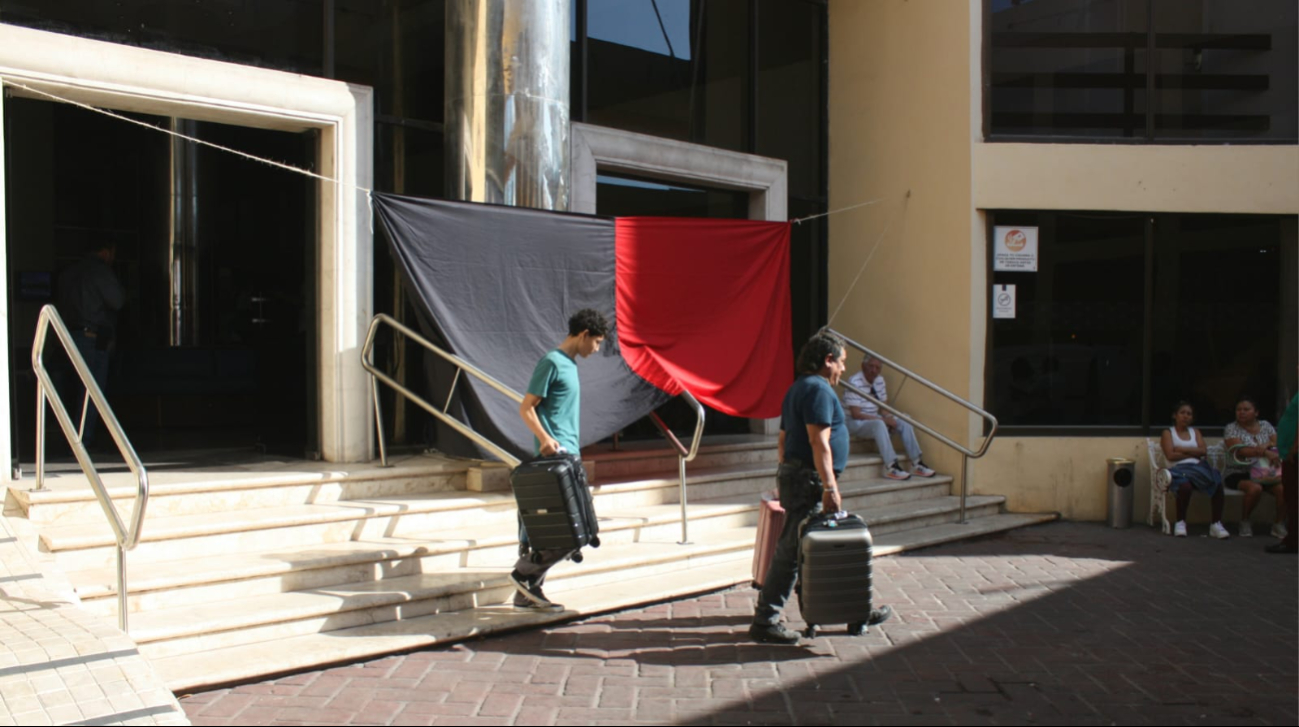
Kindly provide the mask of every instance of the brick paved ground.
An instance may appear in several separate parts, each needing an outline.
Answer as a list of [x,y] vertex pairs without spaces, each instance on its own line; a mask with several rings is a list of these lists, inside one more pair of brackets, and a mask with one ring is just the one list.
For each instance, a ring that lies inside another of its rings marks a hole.
[[1171,539],[1141,526],[1118,532],[1093,524],[1057,523],[877,561],[877,600],[895,607],[896,618],[864,637],[824,636],[801,648],[749,644],[744,634],[752,609],[753,591],[740,589],[542,630],[520,633],[184,697],[181,702],[195,725],[256,724],[636,724],[1297,724],[1297,558],[1262,553],[1270,539]]

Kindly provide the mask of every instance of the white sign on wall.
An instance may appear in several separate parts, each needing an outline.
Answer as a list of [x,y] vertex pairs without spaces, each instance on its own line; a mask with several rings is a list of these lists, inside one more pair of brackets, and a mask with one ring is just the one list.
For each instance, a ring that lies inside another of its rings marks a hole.
[[994,271],[1005,272],[1036,272],[1038,268],[1038,227],[996,226],[994,230]]
[[1014,319],[1016,315],[1016,285],[993,285],[993,319]]

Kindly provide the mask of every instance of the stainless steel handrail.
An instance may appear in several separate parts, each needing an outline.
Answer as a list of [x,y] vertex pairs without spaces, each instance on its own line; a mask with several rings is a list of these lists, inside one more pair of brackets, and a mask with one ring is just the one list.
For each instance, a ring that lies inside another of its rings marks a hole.
[[682,538],[679,544],[689,544],[688,535],[687,490],[686,463],[691,461],[696,457],[704,429],[705,411],[700,402],[687,390],[683,388],[681,395],[694,410],[696,415],[696,425],[690,448],[687,450],[656,413],[650,413],[651,420],[678,453],[678,465],[682,522]]
[[[90,483],[114,533],[117,546],[117,589],[119,605],[119,626],[124,633],[128,631],[128,595],[125,553],[138,545],[149,496],[147,471],[127,437],[55,307],[46,304],[40,311],[32,350],[32,364],[37,380],[36,457],[36,491],[44,490],[45,403],[49,404],[82,469]],[[124,524],[105,487],[82,440],[88,407],[93,401],[101,420],[111,435],[126,463],[137,479],[137,492],[129,527]],[[75,428],[43,362],[45,341],[50,328],[54,331],[86,390],[79,427]]]
[[905,376],[898,388],[899,393],[907,381],[913,379],[929,389],[956,403],[990,423],[990,428],[979,447],[972,450],[888,404],[877,399],[872,394],[841,380],[840,385],[893,414],[962,454],[962,479],[960,501],[960,523],[966,523],[966,504],[968,492],[968,459],[982,457],[987,451],[997,431],[998,421],[994,415],[936,384],[888,359],[859,343],[828,327],[824,327],[820,331],[836,336],[846,344],[873,358]]
[[[476,432],[447,413],[461,371],[467,372],[518,403],[523,403],[523,395],[459,357],[438,347],[425,339],[417,332],[386,314],[378,314],[372,319],[362,351],[362,366],[371,376],[371,387],[376,419],[376,426],[382,466],[388,466],[377,381],[382,381],[441,421],[497,456],[510,467],[517,467],[521,460],[482,435]],[[380,324],[387,324],[433,353],[457,366],[457,373],[447,397],[446,407],[441,411],[377,368],[373,362],[373,348]]]

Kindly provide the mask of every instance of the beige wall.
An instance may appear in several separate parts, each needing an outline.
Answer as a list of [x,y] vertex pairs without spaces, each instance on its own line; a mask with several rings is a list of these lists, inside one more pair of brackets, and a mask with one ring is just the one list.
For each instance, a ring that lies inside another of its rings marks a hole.
[[[831,323],[834,328],[963,396],[970,389],[970,235],[972,215],[970,167],[970,19],[947,1],[831,0],[829,7],[830,55],[829,208],[833,210],[884,196],[885,202],[829,217],[829,312],[841,308]],[[956,407],[940,405],[910,383],[897,400],[902,408],[952,435],[966,431],[966,419]],[[944,471],[959,471],[959,459],[933,443],[924,447],[930,464]],[[869,255],[871,261],[855,287],[852,282]],[[853,355],[848,364],[856,368],[860,359]]]
[[1056,209],[1273,214],[1299,213],[1299,146],[1173,146],[979,143],[973,148],[974,204],[981,209]]

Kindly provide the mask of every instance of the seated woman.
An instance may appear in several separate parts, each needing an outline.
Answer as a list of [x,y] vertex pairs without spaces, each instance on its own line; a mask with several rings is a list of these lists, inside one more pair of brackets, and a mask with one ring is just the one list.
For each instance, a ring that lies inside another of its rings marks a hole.
[[1283,489],[1277,483],[1261,484],[1250,480],[1250,463],[1241,461],[1264,458],[1279,466],[1280,458],[1276,448],[1277,433],[1270,423],[1259,419],[1256,403],[1250,397],[1242,397],[1236,404],[1236,421],[1228,424],[1224,431],[1224,444],[1228,450],[1224,481],[1227,487],[1240,490],[1244,496],[1240,529],[1240,537],[1248,537],[1252,535],[1250,516],[1265,489],[1276,498],[1276,519],[1271,532],[1274,537],[1284,538],[1287,531],[1282,519],[1285,513]]
[[1204,459],[1207,451],[1201,432],[1191,427],[1193,420],[1193,409],[1190,403],[1183,401],[1178,403],[1173,413],[1174,425],[1161,434],[1161,446],[1172,477],[1170,491],[1176,495],[1177,509],[1174,536],[1187,537],[1186,515],[1192,493],[1199,491],[1211,497],[1212,521],[1209,530],[1210,537],[1224,539],[1230,536],[1221,521],[1224,501],[1223,483],[1221,475]]

